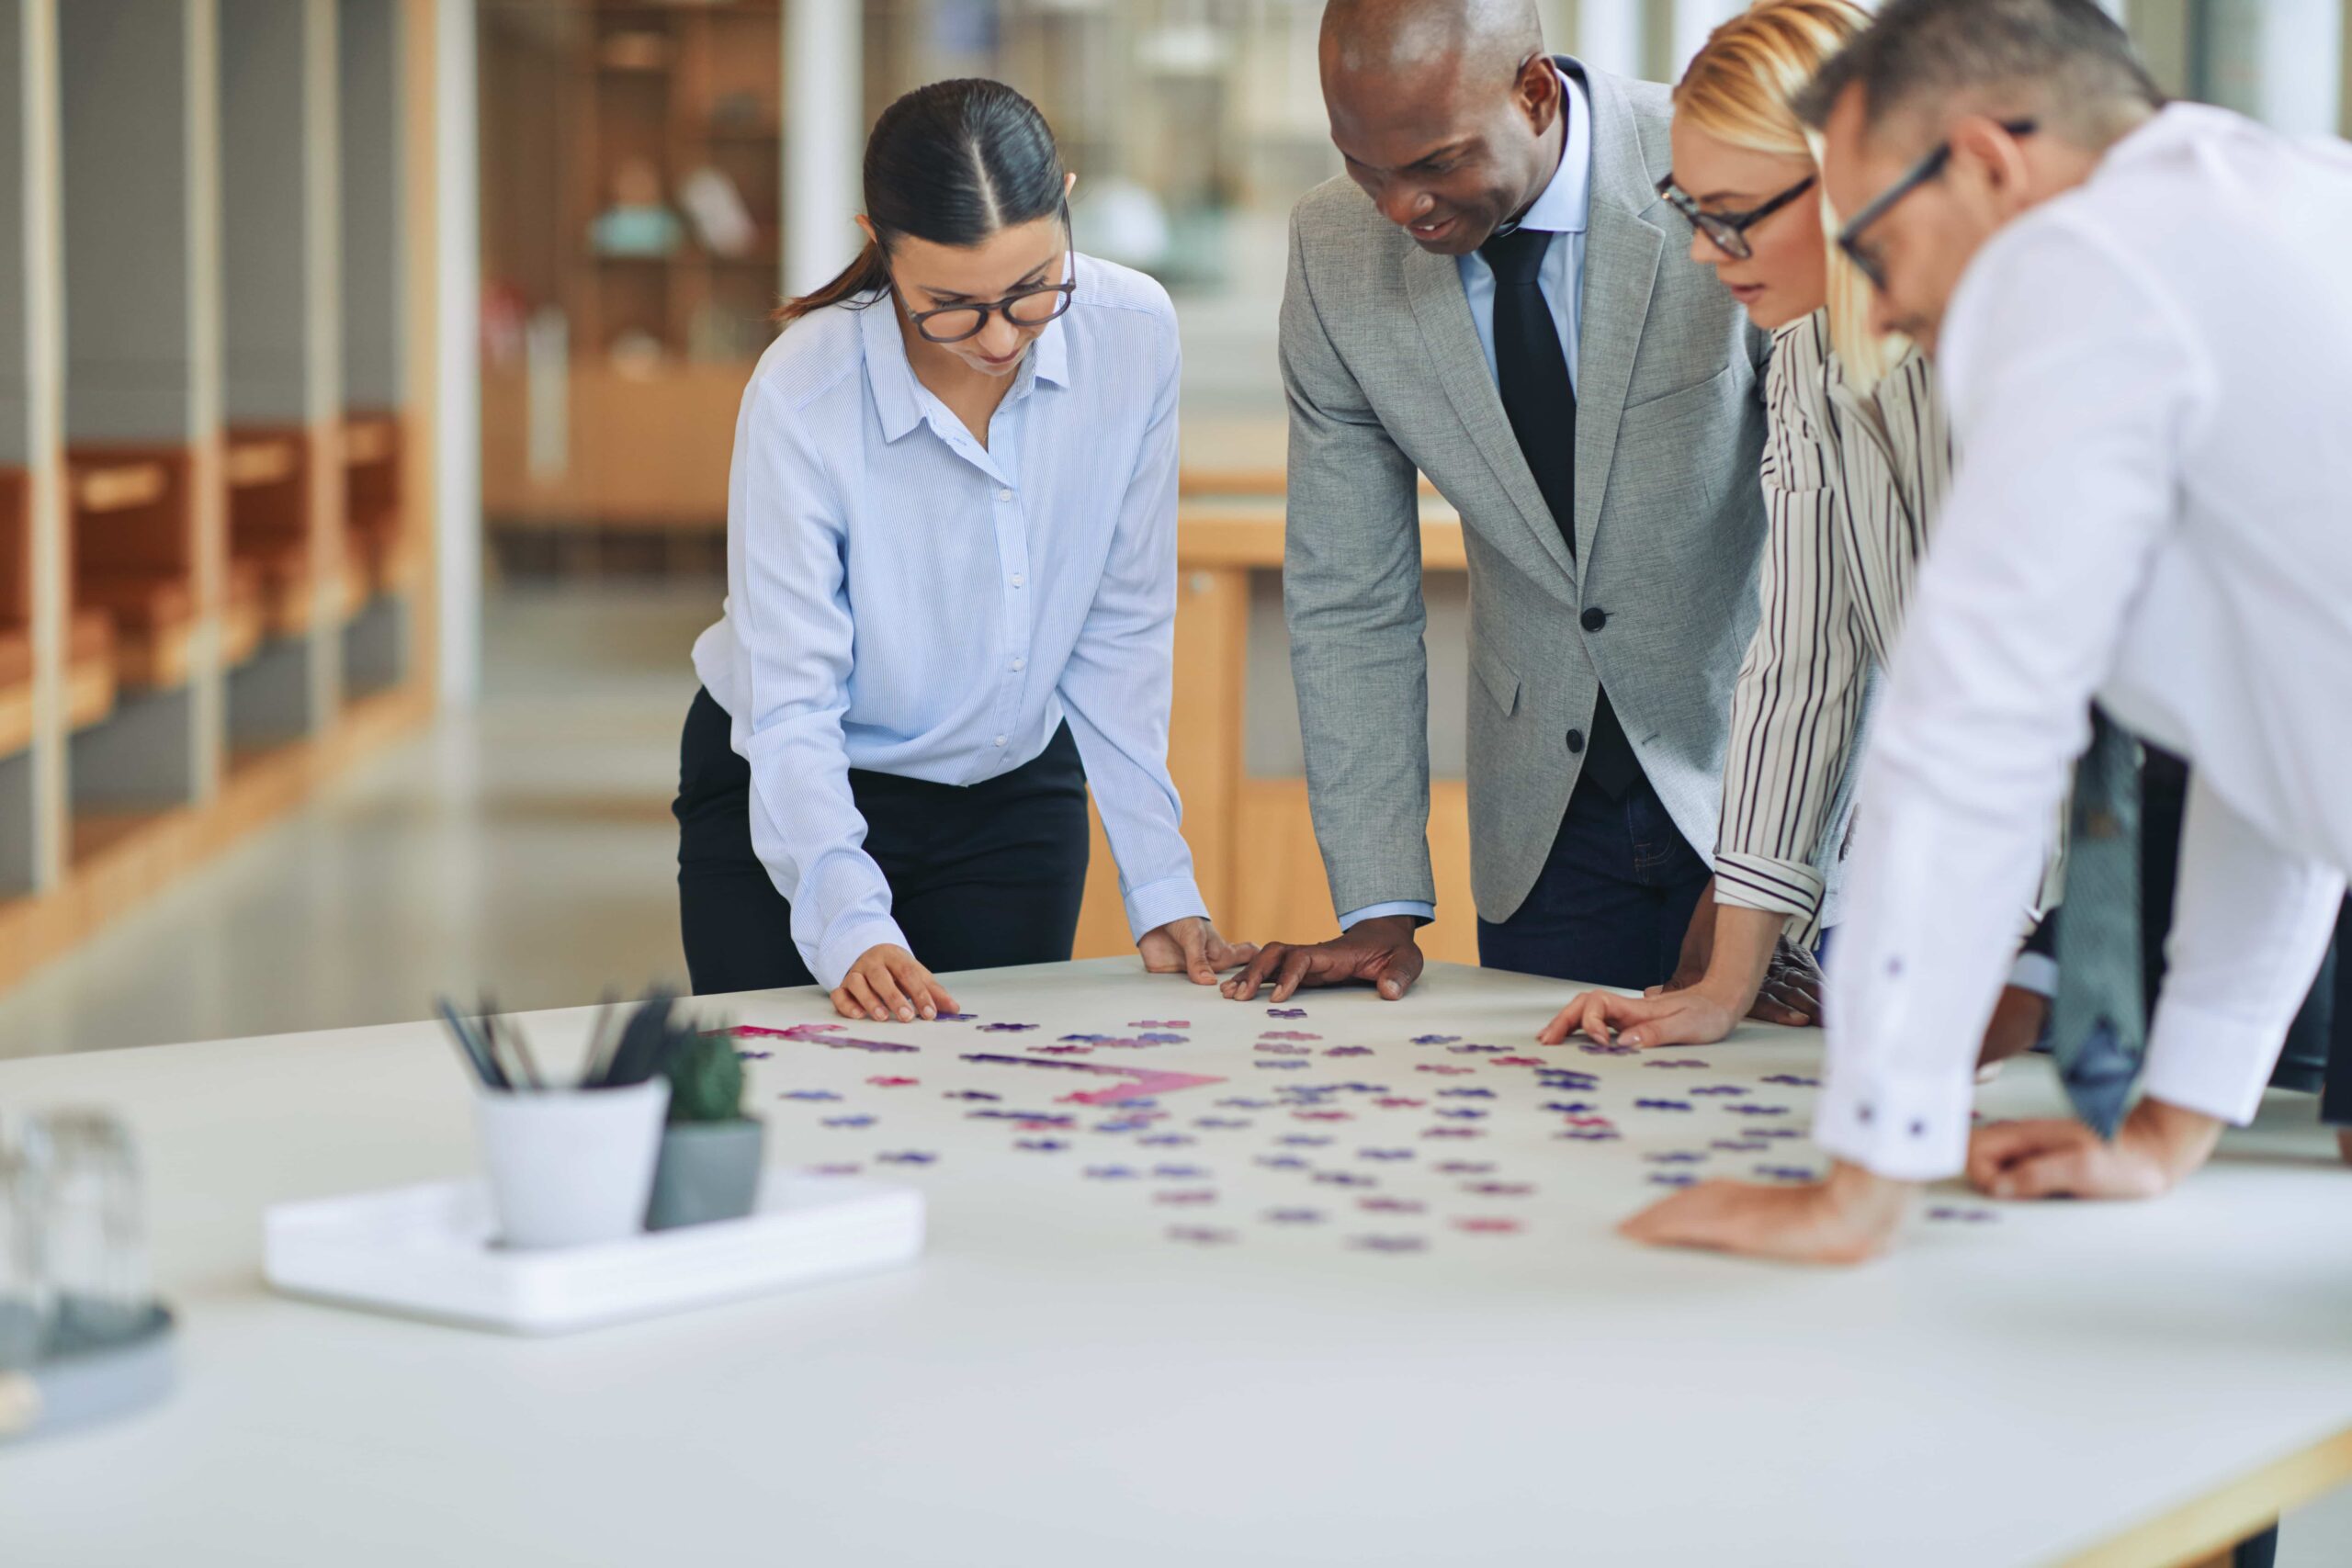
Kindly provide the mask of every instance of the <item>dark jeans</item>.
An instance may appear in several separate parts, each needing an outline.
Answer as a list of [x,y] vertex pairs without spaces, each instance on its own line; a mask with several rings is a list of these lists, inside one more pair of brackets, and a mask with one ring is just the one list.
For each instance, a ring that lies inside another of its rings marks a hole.
[[1481,965],[1602,985],[1641,988],[1665,982],[1675,967],[1693,909],[1710,874],[1708,864],[1685,840],[1645,777],[1638,779],[1614,800],[1588,778],[1574,791],[1543,872],[1520,908],[1502,922],[1477,922]]
[[[1007,774],[965,788],[854,769],[848,775],[854,799],[868,827],[865,845],[891,886],[892,911],[918,960],[935,972],[1068,960],[1072,954],[1090,852],[1086,784],[1074,739],[1065,725],[1039,757]],[[791,938],[790,907],[752,847],[748,762],[731,749],[729,716],[705,691],[691,706],[682,739],[679,793],[673,810],[680,824],[679,886],[683,942],[695,993],[707,994],[809,985],[813,978]]]

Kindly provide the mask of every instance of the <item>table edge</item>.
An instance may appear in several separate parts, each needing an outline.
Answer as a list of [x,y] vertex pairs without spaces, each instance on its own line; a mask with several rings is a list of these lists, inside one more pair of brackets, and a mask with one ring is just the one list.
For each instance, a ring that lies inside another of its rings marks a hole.
[[2282,1515],[2352,1480],[2352,1425],[2233,1480],[2214,1490],[2138,1524],[2083,1551],[2050,1560],[2049,1568],[2179,1568],[2205,1562],[2276,1522]]

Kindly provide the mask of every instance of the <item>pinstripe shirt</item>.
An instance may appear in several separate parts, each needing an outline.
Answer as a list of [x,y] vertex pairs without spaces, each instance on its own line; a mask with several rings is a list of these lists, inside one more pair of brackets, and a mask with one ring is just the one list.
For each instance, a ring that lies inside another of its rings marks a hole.
[[1791,915],[1808,943],[1822,923],[1828,870],[1839,856],[1875,671],[1887,663],[1911,597],[1917,564],[1951,473],[1951,431],[1927,361],[1914,349],[1869,393],[1851,387],[1829,347],[1826,312],[1817,312],[1778,332],[1766,389],[1770,425],[1761,474],[1770,527],[1759,579],[1761,615],[1737,679],[1725,772],[1724,808],[1715,869],[1719,902]]

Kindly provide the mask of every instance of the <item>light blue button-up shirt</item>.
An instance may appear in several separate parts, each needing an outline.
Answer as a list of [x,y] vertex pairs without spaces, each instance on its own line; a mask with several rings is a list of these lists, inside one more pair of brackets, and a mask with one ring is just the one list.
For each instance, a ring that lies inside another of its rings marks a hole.
[[[1589,208],[1592,142],[1591,116],[1581,83],[1561,73],[1566,118],[1562,157],[1552,179],[1521,220],[1520,228],[1555,234],[1539,269],[1538,287],[1551,310],[1574,389],[1578,388],[1578,335],[1581,284]],[[1489,264],[1475,251],[1457,258],[1458,272],[1490,375],[1498,378],[1494,339],[1495,279]],[[1349,911],[1340,918],[1343,931],[1362,920],[1382,916],[1410,915],[1425,921],[1434,918],[1434,906],[1419,900],[1396,900]]]
[[793,940],[816,977],[830,988],[876,943],[907,945],[848,784],[851,767],[966,786],[1035,761],[1067,719],[1106,829],[1133,933],[1204,912],[1166,763],[1176,589],[1178,336],[1167,293],[1145,276],[1080,255],[1073,307],[1038,338],[992,418],[985,448],[912,372],[892,301],[820,310],[792,325],[763,355],[740,407],[730,476],[726,610],[695,644],[696,672],[730,717],[733,746],[750,762],[752,841],[792,913]]

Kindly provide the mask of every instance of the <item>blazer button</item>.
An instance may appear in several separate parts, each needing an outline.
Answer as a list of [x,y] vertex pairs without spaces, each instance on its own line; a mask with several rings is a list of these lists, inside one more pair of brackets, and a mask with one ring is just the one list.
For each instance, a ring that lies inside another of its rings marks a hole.
[[1589,632],[1598,632],[1606,625],[1608,617],[1607,613],[1598,606],[1585,609],[1581,616],[1582,628]]
[[1586,740],[1583,732],[1577,729],[1570,729],[1566,736],[1566,746],[1570,754],[1579,754],[1585,748]]

